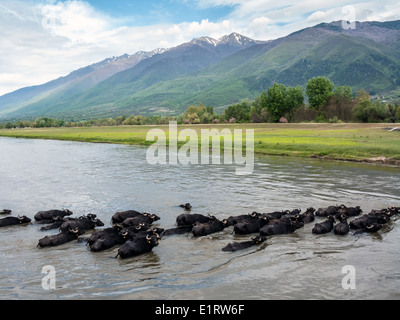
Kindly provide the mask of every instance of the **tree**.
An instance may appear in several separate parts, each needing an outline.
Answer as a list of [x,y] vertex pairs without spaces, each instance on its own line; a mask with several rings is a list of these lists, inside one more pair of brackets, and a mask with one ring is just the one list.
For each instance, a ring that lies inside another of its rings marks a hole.
[[378,122],[383,121],[386,117],[386,108],[384,104],[378,101],[372,102],[370,100],[362,99],[353,107],[354,116],[359,120],[366,123],[369,122]]
[[349,106],[350,106],[352,102],[353,96],[352,88],[349,86],[338,86],[334,88],[333,94],[336,105],[336,109],[337,117],[341,119],[346,120],[344,115],[345,111],[344,109]]
[[386,119],[391,122],[394,123],[398,120],[398,114],[400,115],[399,110],[400,112],[399,105],[397,102],[393,104],[391,103],[389,103],[386,107]]
[[6,124],[5,122],[4,128],[9,129],[10,129],[14,127],[13,123],[9,122],[7,122]]
[[328,78],[324,77],[314,77],[308,81],[306,88],[306,94],[309,99],[309,103],[310,107],[319,110],[321,106],[325,105],[330,97],[331,97],[333,93],[334,85]]
[[281,117],[285,115],[287,107],[286,106],[286,101],[287,89],[285,85],[278,83],[274,83],[272,87],[268,88],[266,96],[264,100],[266,110],[271,114],[273,122],[278,122]]
[[268,89],[266,94],[264,93],[261,95],[260,100],[261,107],[264,107],[271,116],[273,122],[278,122],[280,118],[285,116],[288,114],[291,119],[293,116],[293,112],[303,104],[304,100],[303,91],[301,87],[286,87],[285,85],[278,83],[274,83],[274,85]]
[[228,121],[233,118],[236,119],[236,122],[246,122],[250,120],[250,102],[246,100],[241,103],[229,106],[224,112],[224,119]]
[[293,115],[296,110],[304,104],[304,100],[303,89],[299,86],[295,86],[297,87],[288,87],[287,91],[286,102],[286,111],[288,114],[289,121],[293,119]]

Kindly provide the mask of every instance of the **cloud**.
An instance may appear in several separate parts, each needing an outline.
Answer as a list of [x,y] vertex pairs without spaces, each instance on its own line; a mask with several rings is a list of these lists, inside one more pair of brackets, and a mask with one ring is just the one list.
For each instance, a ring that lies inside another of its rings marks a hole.
[[0,95],[26,86],[37,85],[68,74],[72,71],[112,56],[117,56],[126,53],[131,54],[143,50],[149,51],[161,47],[172,47],[200,36],[209,36],[217,38],[232,32],[237,32],[258,40],[269,40],[288,35],[290,33],[319,23],[340,20],[345,17],[342,8],[348,4],[355,8],[355,18],[360,21],[371,20],[382,21],[400,19],[400,4],[397,0],[358,2],[347,0],[329,0],[322,2],[318,0],[299,1],[245,0],[193,0],[192,4],[200,9],[209,9],[221,7],[232,7],[228,14],[212,20],[206,16],[197,21],[185,21],[178,23],[159,23],[137,26],[127,23],[127,19],[132,13],[128,12],[123,16],[116,18],[98,10],[86,1],[82,0],[57,1],[53,0],[42,1],[24,0],[1,0],[0,7]]

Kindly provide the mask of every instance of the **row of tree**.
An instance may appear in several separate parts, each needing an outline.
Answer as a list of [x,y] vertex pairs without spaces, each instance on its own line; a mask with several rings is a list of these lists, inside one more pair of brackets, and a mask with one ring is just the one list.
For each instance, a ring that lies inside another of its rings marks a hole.
[[[340,121],[349,122],[359,121],[364,122],[400,122],[400,107],[398,103],[385,103],[378,101],[372,101],[370,95],[364,90],[357,91],[355,96],[350,86],[335,86],[333,82],[325,77],[316,77],[309,80],[304,90],[301,86],[289,87],[279,83],[275,83],[258,97],[252,101],[246,99],[239,103],[229,106],[220,114],[215,113],[214,108],[202,104],[189,106],[185,112],[176,117],[132,115],[128,117],[124,116],[112,118],[82,121],[77,122],[43,117],[30,122],[21,120],[14,122],[0,123],[0,128],[19,128],[32,127],[36,128],[51,127],[113,126],[124,125],[168,124],[170,120],[175,120],[182,124],[253,122],[277,122],[281,121],[298,122],[312,121],[319,122],[336,122]],[[308,104],[304,103],[307,97]]]
[[[351,86],[335,86],[334,83],[325,77],[316,77],[309,80],[305,89],[299,86],[293,87],[288,87],[279,83],[275,83],[252,102],[246,100],[241,103],[230,106],[224,111],[223,116],[226,119],[234,119],[239,122],[278,122],[283,120],[291,122],[302,122],[306,121],[325,122],[353,122],[357,121],[364,122],[395,122],[400,121],[400,108],[399,103],[384,103],[380,101],[372,101],[370,96],[364,89],[357,91],[354,96]],[[308,104],[305,104],[305,95],[308,100]]]

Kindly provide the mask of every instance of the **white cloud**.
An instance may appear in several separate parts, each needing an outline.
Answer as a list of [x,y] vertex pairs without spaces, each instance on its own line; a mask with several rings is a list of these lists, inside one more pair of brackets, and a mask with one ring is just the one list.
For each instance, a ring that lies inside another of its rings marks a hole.
[[31,0],[1,0],[0,9],[0,95],[27,86],[40,84],[68,74],[72,71],[112,56],[121,55],[125,53],[132,54],[141,50],[152,50],[159,47],[172,47],[204,35],[217,38],[235,31],[261,41],[274,39],[317,23],[343,19],[342,7],[351,4],[355,9],[356,19],[361,21],[370,20],[382,21],[400,19],[400,3],[396,0],[357,2],[346,0],[329,0],[322,2],[318,0],[299,1],[245,0],[195,0],[199,8],[210,8],[218,6],[232,6],[231,13],[219,20],[211,21],[206,17],[199,21],[189,21],[172,24],[159,24],[137,27],[124,25],[126,21],[117,19],[100,12],[83,0],[38,2]]

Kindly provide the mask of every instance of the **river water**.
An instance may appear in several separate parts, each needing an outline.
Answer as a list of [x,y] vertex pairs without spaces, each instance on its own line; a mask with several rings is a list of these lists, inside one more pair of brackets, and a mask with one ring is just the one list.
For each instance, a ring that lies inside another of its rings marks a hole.
[[[315,235],[310,232],[314,223],[306,225],[292,234],[270,237],[262,245],[233,253],[221,252],[222,248],[230,242],[248,240],[253,235],[241,236],[232,234],[232,227],[213,235],[197,238],[187,235],[164,237],[159,245],[150,253],[124,260],[115,259],[118,247],[99,253],[90,253],[85,243],[86,234],[79,240],[54,248],[40,249],[36,247],[39,239],[56,231],[40,231],[41,224],[0,228],[0,299],[154,299],[161,300],[198,299],[239,300],[280,299],[400,299],[400,222],[395,218],[377,233],[369,234],[338,236],[333,234]],[[394,205],[400,206],[400,169],[396,168],[350,163],[279,157],[256,157],[253,175],[243,176],[235,175],[235,165],[149,165],[146,160],[146,148],[133,146],[5,138],[0,138],[0,209],[11,209],[14,215],[25,215],[31,218],[39,211],[66,208],[74,212],[74,217],[94,212],[109,228],[111,217],[115,212],[132,209],[154,213],[162,217],[156,224],[164,228],[174,227],[176,217],[184,211],[178,204],[189,202],[193,207],[192,213],[210,214],[222,219],[234,215],[300,208],[304,211],[309,207],[319,208],[343,203],[348,206],[360,206],[366,212]],[[56,290],[45,291],[42,287],[42,268],[48,265],[54,266],[56,273]],[[347,274],[341,271],[347,265],[354,266],[356,289],[342,287],[342,281]]]

